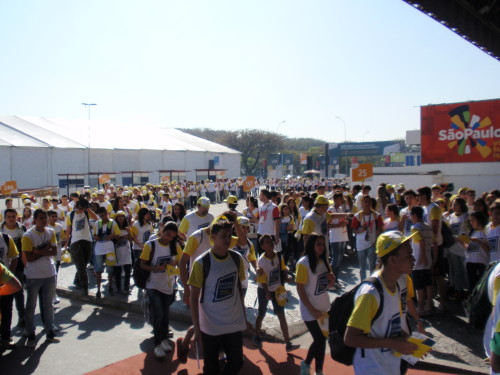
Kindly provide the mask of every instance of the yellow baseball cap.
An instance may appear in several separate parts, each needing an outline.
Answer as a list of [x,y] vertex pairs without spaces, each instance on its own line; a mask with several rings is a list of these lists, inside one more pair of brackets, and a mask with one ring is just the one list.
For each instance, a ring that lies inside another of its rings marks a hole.
[[21,195],[21,199],[24,199],[29,198],[29,195],[25,193],[24,193]]
[[377,240],[376,247],[376,253],[378,257],[382,257],[388,254],[394,250],[402,244],[412,238],[417,232],[413,233],[406,238],[403,233],[399,231],[388,231],[380,234]]
[[227,199],[223,201],[228,203],[231,204],[238,204],[238,199],[237,197],[233,195],[229,195]]
[[318,195],[316,199],[315,200],[314,205],[329,205],[329,201],[327,197],[323,195]]
[[116,212],[116,216],[126,216],[126,213],[124,211],[120,210],[121,211]]

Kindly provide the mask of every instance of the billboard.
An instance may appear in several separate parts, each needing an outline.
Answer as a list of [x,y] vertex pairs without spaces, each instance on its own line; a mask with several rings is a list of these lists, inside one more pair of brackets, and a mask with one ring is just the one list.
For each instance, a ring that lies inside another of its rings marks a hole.
[[435,105],[421,107],[421,131],[422,137],[421,144],[422,164],[439,163],[486,162],[500,162],[500,99],[482,101]]
[[339,157],[379,156],[388,155],[394,152],[400,152],[404,145],[404,141],[382,141],[378,142],[358,142],[336,143],[329,143],[329,156],[332,163],[338,162]]

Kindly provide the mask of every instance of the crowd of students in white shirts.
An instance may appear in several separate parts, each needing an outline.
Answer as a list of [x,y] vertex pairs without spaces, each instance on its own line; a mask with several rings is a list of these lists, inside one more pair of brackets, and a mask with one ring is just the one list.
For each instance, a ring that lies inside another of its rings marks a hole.
[[[295,275],[302,316],[314,339],[300,373],[309,373],[312,360],[316,361],[316,373],[321,375],[325,349],[325,338],[321,325],[330,306],[328,289],[342,290],[342,262],[346,254],[357,254],[361,280],[374,273],[381,253],[377,243],[383,233],[398,231],[408,238],[415,261],[408,288],[416,290],[417,307],[408,310],[418,323],[423,316],[446,311],[446,299],[466,298],[490,262],[500,259],[499,190],[493,190],[476,199],[474,189],[461,188],[455,195],[438,185],[411,190],[402,185],[382,184],[371,197],[371,187],[355,185],[350,189],[331,180],[307,179],[264,181],[267,188],[247,195],[245,210],[237,211],[238,199],[244,196],[240,179],[201,183],[190,182],[132,188],[106,186],[104,190],[58,197],[44,197],[39,204],[34,197],[23,197],[23,210],[12,209],[12,202],[6,201],[7,210],[3,214],[2,232],[12,236],[8,243],[3,243],[1,259],[26,285],[27,301],[24,305],[23,289],[9,300],[2,299],[2,345],[10,345],[10,322],[14,300],[19,316],[19,324],[24,327],[28,346],[35,346],[33,314],[39,294],[48,341],[57,342],[53,322],[57,270],[62,259],[63,249],[67,248],[76,267],[74,285],[84,294],[90,293],[86,265],[92,264],[97,280],[96,298],[102,298],[101,283],[104,270],[108,273],[108,294],[130,293],[132,265],[138,258],[141,269],[151,272],[144,291],[151,305],[156,357],[162,358],[172,348],[169,339],[169,307],[175,298],[178,278],[184,287],[183,301],[191,307],[193,326],[176,343],[178,358],[185,361],[192,342],[199,343],[205,360],[205,374],[218,373],[218,348],[225,351],[228,373],[236,373],[242,365],[241,331],[250,328],[244,312],[244,301],[251,266],[256,274],[259,307],[256,325],[252,328],[254,345],[262,347],[261,326],[270,300],[279,319],[288,352],[297,348],[290,339],[284,309],[287,300],[282,286]],[[229,210],[216,219],[209,212],[210,204],[225,201]],[[435,288],[440,302],[434,307]]]

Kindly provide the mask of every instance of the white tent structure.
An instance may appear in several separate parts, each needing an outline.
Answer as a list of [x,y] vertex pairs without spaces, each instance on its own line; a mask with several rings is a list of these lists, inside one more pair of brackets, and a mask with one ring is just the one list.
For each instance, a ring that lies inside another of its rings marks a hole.
[[[175,171],[175,179],[201,180],[218,173],[230,178],[240,176],[240,153],[232,149],[191,135],[175,129],[153,127],[146,124],[133,124],[115,121],[52,119],[37,117],[15,116],[0,116],[0,183],[15,180],[19,189],[27,189],[48,186],[87,185],[96,186],[99,174],[111,174],[112,181],[118,184],[129,185],[149,182],[155,184],[160,182],[162,172]],[[195,172],[202,168],[204,172]]]

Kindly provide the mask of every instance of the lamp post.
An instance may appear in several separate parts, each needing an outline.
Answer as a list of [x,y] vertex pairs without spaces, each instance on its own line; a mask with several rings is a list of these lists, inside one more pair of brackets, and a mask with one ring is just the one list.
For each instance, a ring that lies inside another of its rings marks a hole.
[[[286,120],[282,120],[277,126],[277,134],[279,135],[279,128],[282,124],[286,122]],[[279,162],[279,137],[277,139],[277,150],[278,164]],[[281,169],[283,166],[283,155],[281,155]],[[277,170],[277,178],[279,177],[278,172]]]
[[[346,124],[344,120],[344,119],[339,116],[336,116],[337,119],[341,120],[344,126],[344,139],[345,147],[347,143],[346,130]],[[348,175],[348,165],[347,150],[345,150],[345,173],[347,177]]]
[[89,119],[88,126],[88,175],[89,180],[88,182],[90,187],[90,185],[90,140],[91,133],[90,116],[90,112],[91,106],[95,106],[98,104],[92,103],[80,103],[83,105],[87,108],[88,108],[88,121]]

